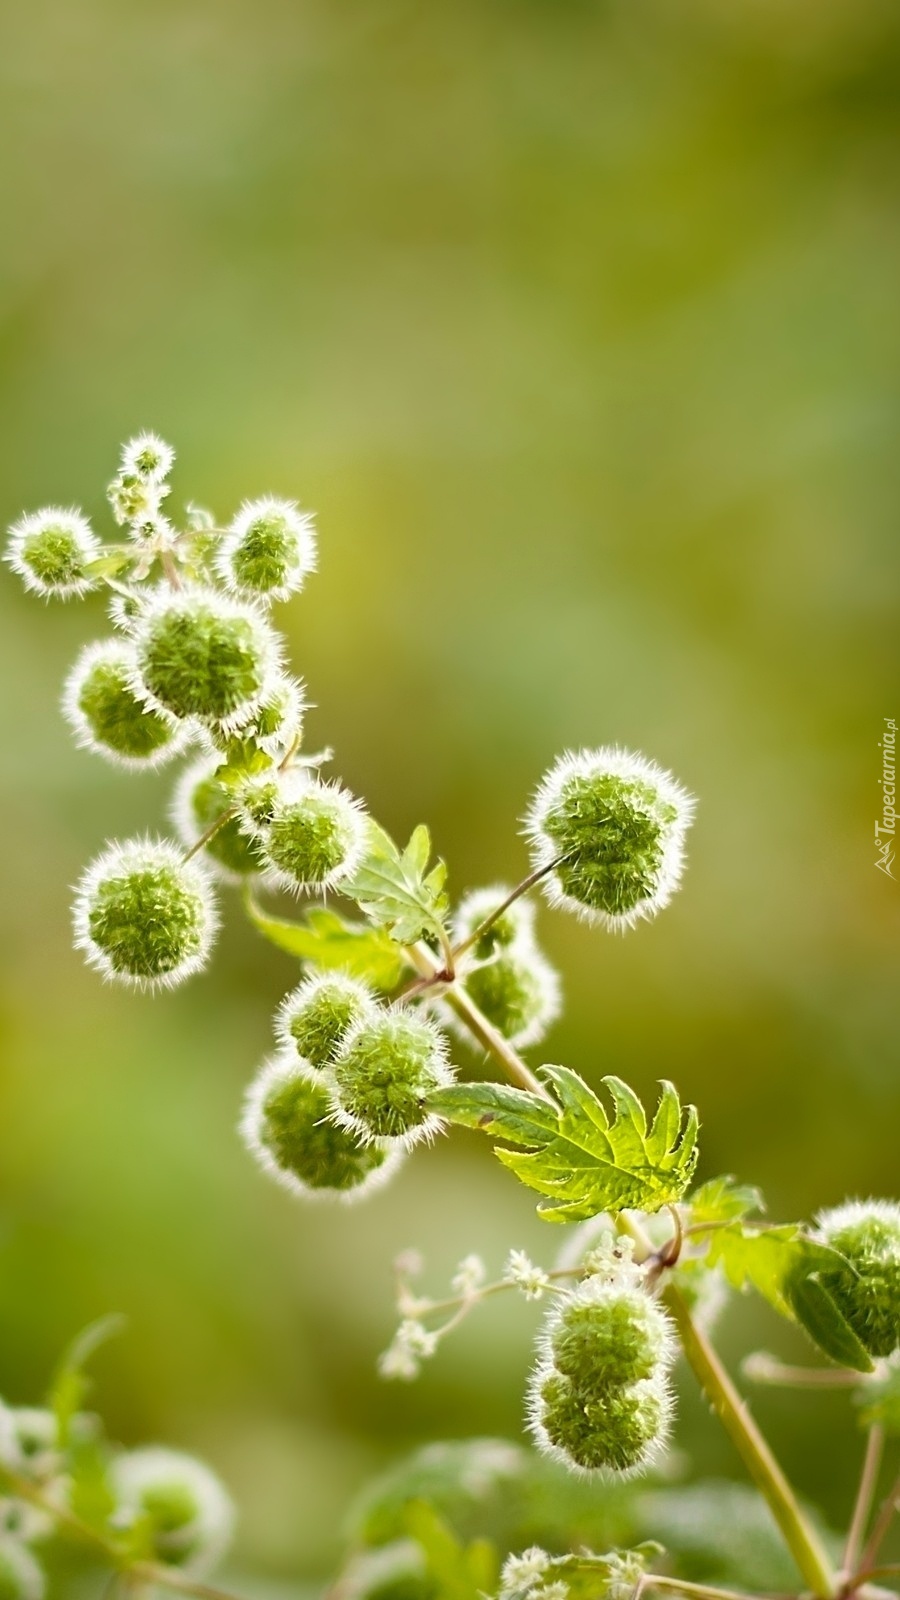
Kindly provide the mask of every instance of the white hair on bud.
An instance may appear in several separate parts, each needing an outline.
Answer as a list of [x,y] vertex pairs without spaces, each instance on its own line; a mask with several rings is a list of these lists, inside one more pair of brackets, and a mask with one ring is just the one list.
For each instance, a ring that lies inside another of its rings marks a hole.
[[111,1462],[110,1479],[118,1510],[137,1518],[145,1514],[145,1497],[171,1489],[185,1492],[195,1503],[195,1515],[181,1527],[157,1534],[159,1553],[163,1561],[168,1556],[183,1572],[200,1576],[215,1566],[230,1544],[235,1518],[233,1503],[221,1482],[208,1466],[188,1454],[162,1446],[150,1446],[119,1454]]
[[55,584],[42,579],[29,562],[27,552],[30,544],[50,531],[59,530],[69,537],[83,569],[99,558],[102,552],[102,546],[86,517],[76,508],[47,507],[24,515],[10,527],[5,561],[21,579],[26,590],[46,598],[66,599],[80,597],[95,586],[95,580],[85,573]]

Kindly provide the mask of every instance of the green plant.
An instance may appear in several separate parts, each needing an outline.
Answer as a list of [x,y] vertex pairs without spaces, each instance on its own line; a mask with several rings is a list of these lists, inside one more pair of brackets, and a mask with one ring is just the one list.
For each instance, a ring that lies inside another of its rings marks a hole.
[[[896,1483],[873,1516],[885,1436],[900,1433],[900,1207],[889,1201],[853,1202],[808,1224],[767,1225],[758,1193],[723,1176],[696,1186],[698,1117],[665,1082],[652,1120],[626,1082],[607,1075],[599,1093],[568,1066],[530,1067],[519,1051],[539,1042],[559,1011],[558,979],[537,947],[532,890],[597,927],[621,932],[666,906],[680,882],[694,802],[670,775],[645,758],[609,748],[562,756],[541,781],[525,817],[532,869],[517,887],[475,890],[451,910],[443,863],[433,863],[428,829],[418,827],[402,851],[344,787],[319,776],[327,756],[303,750],[304,689],[288,675],[265,603],[299,590],[316,561],[312,520],[290,503],[267,498],[245,504],[227,528],[194,506],[178,528],[163,511],[174,452],[151,434],[127,443],[109,498],[126,540],[102,546],[81,513],[50,510],[23,518],[11,531],[8,560],[29,588],[49,597],[107,591],[115,634],[85,648],[67,683],[63,706],[78,743],[135,771],[195,751],[176,787],[172,813],[180,841],[140,839],[109,845],[86,871],[75,897],[76,942],[107,979],[152,989],[181,982],[207,960],[217,926],[216,883],[237,884],[254,928],[309,968],[275,1017],[277,1049],[250,1085],[240,1123],[245,1143],[262,1168],[298,1196],[357,1201],[397,1172],[408,1149],[455,1124],[487,1133],[502,1164],[540,1196],[540,1216],[569,1227],[562,1256],[543,1267],[512,1248],[502,1274],[490,1282],[478,1256],[464,1258],[445,1297],[421,1296],[409,1261],[397,1265],[399,1330],[378,1364],[384,1378],[412,1379],[454,1328],[488,1297],[508,1290],[549,1304],[529,1388],[529,1425],[538,1450],[581,1478],[606,1511],[613,1548],[595,1555],[573,1533],[574,1486],[554,1518],[552,1490],[541,1487],[546,1540],[517,1551],[518,1523],[488,1542],[457,1531],[460,1504],[515,1474],[502,1445],[445,1457],[437,1486],[421,1461],[373,1534],[367,1521],[342,1580],[348,1594],[471,1597],[498,1586],[505,1600],[563,1600],[668,1590],[711,1600],[735,1591],[662,1566],[631,1481],[665,1454],[674,1406],[668,1378],[677,1356],[685,1357],[774,1517],[790,1562],[787,1587],[838,1600],[897,1574],[879,1555],[900,1491]],[[26,1461],[14,1412],[0,1416],[8,1440],[0,1459],[11,1501],[98,1547],[119,1570],[201,1594],[191,1563],[215,1556],[228,1524],[225,1498],[201,1468],[161,1451],[107,1459],[80,1411],[83,1351],[65,1366],[42,1424],[44,1445]],[[850,1389],[868,1435],[857,1502],[838,1558],[786,1479],[710,1341],[710,1322],[724,1294],[750,1286],[808,1336],[825,1363],[795,1370],[758,1355],[745,1368],[756,1381]],[[0,1591],[27,1600],[41,1589],[24,1514],[9,1517],[0,1556]],[[501,1081],[461,1078],[449,1055],[447,1027],[499,1069]],[[353,912],[315,904],[296,919],[271,912],[261,898],[273,891],[338,896]],[[655,1514],[677,1559],[681,1552],[659,1489]],[[745,1591],[753,1579],[727,1570]]]

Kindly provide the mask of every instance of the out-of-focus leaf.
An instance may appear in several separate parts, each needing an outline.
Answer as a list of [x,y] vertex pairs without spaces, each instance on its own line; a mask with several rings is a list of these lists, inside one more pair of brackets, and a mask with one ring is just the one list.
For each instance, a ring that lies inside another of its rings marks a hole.
[[355,976],[366,979],[377,988],[388,991],[396,987],[406,968],[401,948],[384,930],[365,924],[352,922],[329,910],[314,907],[299,922],[277,917],[263,911],[248,890],[244,897],[248,918],[267,940],[288,953],[324,968],[345,970]]
[[441,934],[448,904],[444,889],[446,870],[442,862],[427,872],[431,849],[429,831],[421,825],[415,829],[402,854],[388,834],[378,824],[369,820],[366,854],[352,879],[342,885],[342,893],[356,902],[371,921],[389,930],[400,944],[409,944],[426,934]]
[[84,1370],[88,1361],[100,1346],[120,1333],[125,1325],[125,1317],[114,1314],[97,1320],[86,1327],[78,1334],[65,1351],[54,1374],[48,1396],[48,1405],[56,1417],[59,1446],[64,1449],[69,1441],[72,1419],[81,1408],[90,1386],[90,1381]]
[[749,1215],[765,1212],[765,1204],[760,1190],[754,1186],[737,1184],[731,1175],[723,1175],[710,1180],[698,1187],[689,1197],[691,1223],[714,1223],[738,1220]]

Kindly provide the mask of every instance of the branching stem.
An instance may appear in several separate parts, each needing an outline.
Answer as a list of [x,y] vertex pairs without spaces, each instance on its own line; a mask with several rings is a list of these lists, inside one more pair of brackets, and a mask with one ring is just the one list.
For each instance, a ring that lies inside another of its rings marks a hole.
[[884,1448],[884,1429],[876,1424],[869,1429],[857,1495],[843,1559],[843,1571],[847,1577],[852,1577],[858,1567],[864,1538],[871,1514]]
[[493,910],[474,930],[466,939],[453,948],[452,954],[454,958],[459,958],[475,945],[491,928],[513,904],[565,860],[567,855],[560,855],[531,873],[516,886],[497,908]]
[[202,850],[223,827],[237,815],[237,807],[231,806],[218,817],[214,821],[185,853],[182,858],[183,863],[187,863]]

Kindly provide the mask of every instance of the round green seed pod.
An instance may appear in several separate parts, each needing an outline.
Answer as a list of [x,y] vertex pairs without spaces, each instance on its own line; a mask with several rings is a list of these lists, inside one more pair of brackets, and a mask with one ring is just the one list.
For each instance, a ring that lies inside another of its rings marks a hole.
[[312,975],[285,997],[276,1016],[275,1027],[276,1037],[289,1059],[292,1052],[314,1071],[321,1072],[329,1068],[349,1029],[376,1012],[376,997],[367,985],[340,971],[329,971]]
[[299,590],[316,563],[316,538],[311,515],[299,511],[295,503],[266,497],[243,505],[219,547],[216,565],[221,581],[237,594],[271,600],[282,599]]
[[561,1002],[559,981],[556,972],[536,949],[520,941],[464,973],[464,987],[471,998],[495,1028],[515,1046],[521,1048],[539,1042],[559,1015]]
[[121,639],[112,638],[89,644],[80,654],[65,684],[62,704],[63,714],[73,730],[78,744],[121,766],[134,770],[155,768],[181,752],[190,734],[189,726],[178,722],[166,713],[150,709],[134,691],[135,656],[129,644]]
[[889,1357],[900,1347],[900,1206],[883,1199],[861,1202],[851,1202],[820,1214],[817,1220],[819,1236],[846,1258],[847,1266],[819,1271],[820,1280],[867,1351],[876,1358]]
[[217,924],[212,888],[205,871],[195,860],[185,862],[179,849],[169,841],[135,839],[110,845],[87,869],[78,887],[73,912],[76,946],[85,952],[88,963],[107,978],[145,989],[176,985],[201,968],[207,959]]
[[253,743],[274,759],[290,748],[299,746],[302,734],[306,700],[303,683],[280,671],[273,675],[262,700],[249,716],[240,715],[227,719],[222,725],[210,724],[208,728],[209,738],[215,749],[228,757],[237,744]]
[[[472,957],[482,961],[523,941],[529,944],[533,942],[535,911],[534,902],[523,896],[511,904],[472,947]],[[454,915],[452,932],[454,945],[466,942],[476,930],[507,898],[511,892],[510,886],[500,884],[476,889],[468,892],[461,900]]]
[[262,1168],[293,1193],[304,1198],[331,1198],[348,1202],[360,1199],[388,1180],[402,1157],[402,1146],[396,1141],[363,1142],[353,1131],[336,1125],[332,1118],[329,1092],[295,1057],[277,1056],[265,1063],[247,1092],[240,1130],[245,1143]]
[[240,714],[250,715],[264,697],[278,659],[276,636],[258,610],[210,590],[199,589],[161,590],[141,612],[132,625],[137,668],[135,688],[153,708],[179,717],[218,721]]
[[553,1309],[538,1343],[538,1360],[529,1389],[529,1420],[532,1433],[542,1450],[580,1472],[610,1471],[626,1475],[642,1470],[658,1456],[667,1439],[672,1409],[667,1377],[674,1358],[675,1344],[668,1319],[657,1303],[631,1281],[620,1283],[603,1277],[587,1279]]
[[110,1472],[111,1486],[117,1502],[117,1521],[142,1520],[149,1528],[154,1559],[194,1575],[205,1574],[218,1562],[230,1543],[234,1520],[233,1503],[218,1478],[207,1466],[189,1455],[162,1447],[149,1447],[121,1454],[113,1461]]
[[[172,798],[171,817],[178,835],[187,849],[191,848],[221,816],[235,808],[235,796],[216,776],[219,764],[217,756],[202,755],[181,773]],[[221,825],[203,847],[202,855],[214,875],[222,882],[238,883],[265,870],[256,839],[248,829],[246,818],[239,812]]]
[[282,786],[266,823],[261,827],[259,836],[262,853],[279,886],[296,891],[334,888],[351,877],[363,854],[365,839],[365,814],[359,801],[338,784],[328,783],[299,774],[289,776]]
[[87,520],[77,510],[51,507],[24,516],[10,528],[6,561],[21,578],[26,589],[47,598],[54,597],[64,599],[81,596],[97,584],[87,569],[101,554],[101,546]]
[[33,1555],[19,1540],[7,1533],[0,1537],[0,1600],[42,1600],[45,1590],[45,1581],[43,1571]]
[[653,763],[615,748],[564,755],[543,779],[526,818],[526,832],[531,842],[534,870],[542,870],[558,863],[541,881],[550,903],[572,910],[585,920],[622,931],[641,918],[653,915],[670,901],[683,872],[685,835],[692,817],[693,801],[673,778]]
[[448,1062],[445,1040],[434,1024],[404,1007],[391,1007],[361,1021],[347,1035],[332,1064],[333,1081],[332,1104],[336,1121],[365,1139],[401,1138],[409,1145],[434,1136],[443,1127],[440,1118],[427,1110],[427,1095],[453,1081],[454,1073]]

